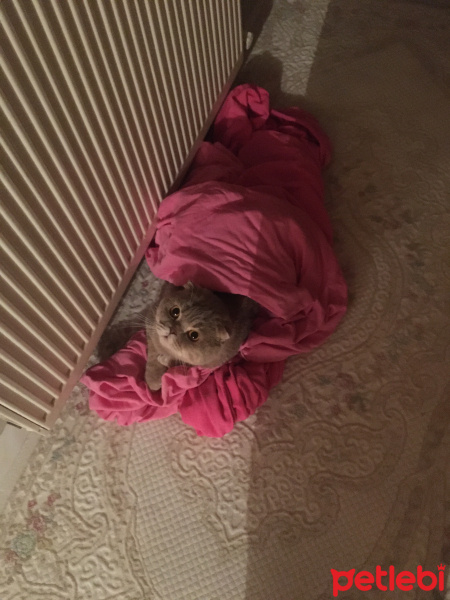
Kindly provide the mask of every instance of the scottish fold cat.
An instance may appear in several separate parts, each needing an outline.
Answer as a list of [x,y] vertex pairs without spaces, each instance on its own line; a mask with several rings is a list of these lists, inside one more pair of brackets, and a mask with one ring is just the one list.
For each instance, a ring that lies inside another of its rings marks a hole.
[[145,378],[150,390],[160,390],[162,376],[169,367],[180,365],[210,368],[219,367],[237,354],[241,345],[246,339],[259,308],[256,302],[244,296],[213,292],[189,282],[184,287],[178,287],[168,283],[164,284],[159,298],[146,315],[146,329],[148,348],[148,355]]

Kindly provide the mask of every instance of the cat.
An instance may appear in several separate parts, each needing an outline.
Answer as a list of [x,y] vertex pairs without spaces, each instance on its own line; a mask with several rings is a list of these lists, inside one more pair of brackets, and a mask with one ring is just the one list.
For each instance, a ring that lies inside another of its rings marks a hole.
[[189,282],[183,286],[176,286],[165,281],[159,298],[146,315],[146,330],[148,349],[148,354],[145,377],[147,384],[151,390],[161,389],[161,378],[169,367],[182,365],[215,368],[225,363],[238,353],[240,346],[246,339],[259,309],[259,305],[247,297],[233,294],[214,292]]

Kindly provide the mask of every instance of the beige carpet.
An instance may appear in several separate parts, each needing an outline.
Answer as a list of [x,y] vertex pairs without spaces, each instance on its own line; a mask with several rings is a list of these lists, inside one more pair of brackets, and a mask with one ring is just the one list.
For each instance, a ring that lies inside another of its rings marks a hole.
[[[333,337],[316,352],[289,360],[283,380],[259,412],[221,440],[201,439],[176,417],[127,429],[104,423],[87,411],[85,391],[77,388],[50,438],[42,441],[16,488],[4,513],[1,533],[0,600],[56,599],[187,600],[332,600],[331,568],[375,571],[376,564],[414,571],[419,564],[435,572],[438,563],[450,564],[450,318],[450,73],[450,8],[443,2],[277,0],[261,4],[271,10],[240,79],[266,86],[278,106],[295,103],[314,112],[334,142],[334,160],[326,175],[327,203],[336,233],[336,249],[350,287],[349,313]],[[118,322],[143,309],[156,288],[143,265],[116,316]],[[361,592],[353,588],[338,598],[441,599],[444,593],[419,591]]]

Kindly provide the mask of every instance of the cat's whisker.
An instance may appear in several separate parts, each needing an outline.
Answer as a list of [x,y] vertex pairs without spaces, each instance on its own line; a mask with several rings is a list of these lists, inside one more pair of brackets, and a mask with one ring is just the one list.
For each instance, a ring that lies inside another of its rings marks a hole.
[[184,375],[187,375],[190,367],[192,365],[189,365],[183,361],[179,361],[179,363],[181,364],[177,365],[183,368]]
[[136,328],[136,330],[141,329],[146,325],[142,323],[138,323],[126,322],[128,323],[120,324],[122,323],[115,324],[109,327],[106,331],[122,330]]
[[147,315],[139,315],[139,314],[134,317],[136,322],[140,322],[145,324],[151,321],[150,320]]

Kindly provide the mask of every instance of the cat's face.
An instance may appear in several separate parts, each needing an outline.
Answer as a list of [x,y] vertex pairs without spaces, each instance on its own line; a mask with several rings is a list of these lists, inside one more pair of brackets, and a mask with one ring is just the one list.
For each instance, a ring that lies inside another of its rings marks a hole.
[[227,309],[222,303],[212,292],[189,283],[183,288],[168,286],[156,309],[155,320],[155,329],[161,346],[169,356],[190,365],[203,366],[219,362],[224,342],[230,338],[231,324]]

